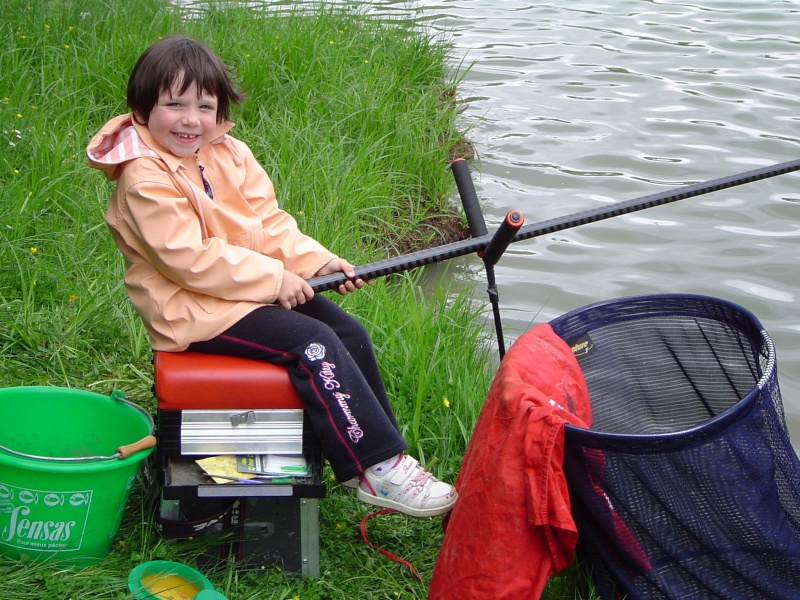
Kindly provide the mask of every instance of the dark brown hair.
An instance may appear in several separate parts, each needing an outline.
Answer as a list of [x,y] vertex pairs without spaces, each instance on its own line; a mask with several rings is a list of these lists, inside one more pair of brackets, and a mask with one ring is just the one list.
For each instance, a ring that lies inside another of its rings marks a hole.
[[198,95],[204,93],[215,96],[217,100],[217,123],[229,119],[231,105],[241,103],[245,98],[244,93],[238,89],[231,79],[231,71],[213,51],[202,43],[187,37],[172,35],[155,42],[144,51],[133,68],[127,84],[127,106],[146,122],[160,95],[171,90],[173,85],[180,84],[179,94],[183,94],[193,84],[197,85]]

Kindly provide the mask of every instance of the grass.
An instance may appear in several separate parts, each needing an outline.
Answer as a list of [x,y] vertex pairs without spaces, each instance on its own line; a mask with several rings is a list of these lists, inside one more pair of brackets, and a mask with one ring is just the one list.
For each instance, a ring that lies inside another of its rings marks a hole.
[[[159,36],[178,32],[201,38],[217,50],[245,84],[250,98],[235,114],[235,135],[248,142],[275,182],[281,204],[297,217],[303,229],[357,265],[395,254],[413,240],[414,245],[437,244],[442,233],[428,224],[454,213],[448,201],[455,189],[445,167],[463,142],[457,127],[456,85],[446,67],[448,43],[417,32],[408,22],[384,22],[354,10],[321,7],[309,13],[230,8],[213,2],[193,14],[156,0],[139,0],[134,7],[106,0],[6,0],[0,27],[0,377],[3,386],[47,385],[91,390],[105,395],[118,388],[138,404],[154,411],[149,342],[121,287],[123,264],[101,219],[112,185],[86,166],[84,145],[108,118],[123,112],[126,77],[140,52]],[[481,310],[466,293],[450,293],[446,279],[432,282],[419,272],[380,280],[368,290],[337,300],[363,320],[371,332],[398,418],[412,451],[439,477],[453,481],[490,380],[491,350],[478,324]],[[424,581],[415,580],[405,567],[385,559],[361,541],[356,527],[368,510],[350,492],[333,483],[321,505],[321,578],[290,580],[277,568],[249,574],[226,568],[209,574],[217,587],[231,599],[424,598],[442,534],[440,519],[418,520],[392,514],[370,524],[373,541],[412,562]],[[108,557],[97,566],[76,570],[0,560],[0,597],[12,599],[127,599],[126,576],[139,563],[158,558],[191,562],[204,543],[175,544],[164,541],[152,525],[153,491],[144,485],[134,487],[118,537]],[[552,579],[547,598],[578,598],[584,578],[569,572]]]

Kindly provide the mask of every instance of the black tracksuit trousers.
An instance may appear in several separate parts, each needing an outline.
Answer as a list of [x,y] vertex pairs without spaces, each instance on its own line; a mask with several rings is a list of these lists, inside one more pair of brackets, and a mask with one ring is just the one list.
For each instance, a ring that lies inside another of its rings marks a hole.
[[364,469],[405,450],[406,445],[400,433],[384,387],[369,335],[360,323],[331,300],[317,294],[311,301],[289,310],[276,306],[264,306],[253,311],[216,338],[191,344],[189,350],[213,354],[233,355],[279,364],[285,367],[303,403],[310,422],[321,442],[323,452],[340,482],[359,475]]

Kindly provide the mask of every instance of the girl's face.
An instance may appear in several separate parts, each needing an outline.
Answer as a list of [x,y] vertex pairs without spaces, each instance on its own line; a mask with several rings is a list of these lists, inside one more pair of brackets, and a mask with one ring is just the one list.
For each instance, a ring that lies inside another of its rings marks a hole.
[[203,92],[198,96],[196,84],[191,84],[184,93],[179,95],[180,81],[174,84],[169,92],[162,93],[150,114],[147,125],[154,138],[163,146],[174,154],[183,157],[194,154],[203,144],[214,140],[217,124],[217,98]]

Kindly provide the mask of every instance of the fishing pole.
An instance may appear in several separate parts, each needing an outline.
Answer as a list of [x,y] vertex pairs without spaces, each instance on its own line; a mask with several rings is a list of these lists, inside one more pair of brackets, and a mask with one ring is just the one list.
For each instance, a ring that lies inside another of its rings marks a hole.
[[[521,227],[510,241],[516,242],[666,204],[800,170],[800,160],[794,160],[715,179],[660,192],[535,223]],[[483,252],[492,240],[493,235],[487,234],[476,237],[406,254],[355,267],[355,277],[367,280],[478,252]],[[307,281],[316,293],[334,289],[348,280],[341,272],[311,278]]]

